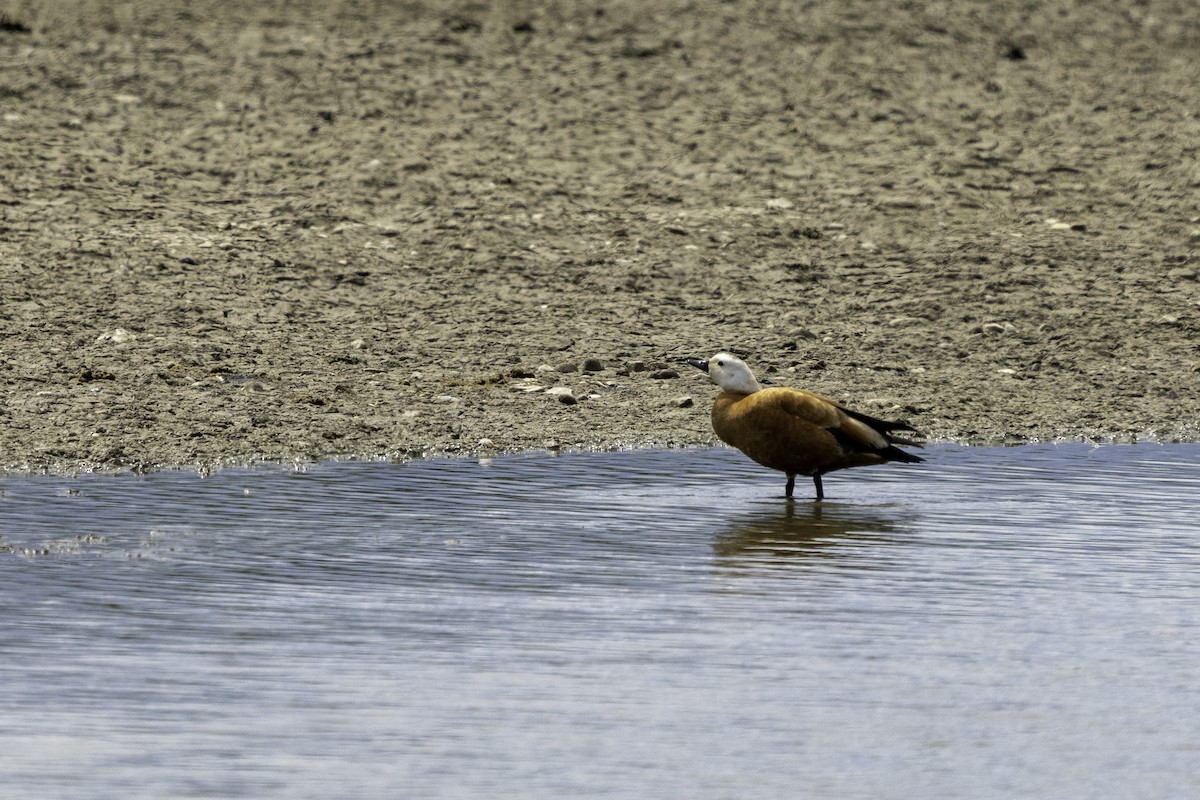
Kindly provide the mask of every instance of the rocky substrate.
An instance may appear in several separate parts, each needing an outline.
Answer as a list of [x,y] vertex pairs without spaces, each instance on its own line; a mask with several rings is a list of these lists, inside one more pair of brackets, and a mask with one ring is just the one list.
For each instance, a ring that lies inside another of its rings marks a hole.
[[776,3],[383,4],[368,17],[349,4],[224,4],[217,16],[181,1],[151,4],[15,3],[0,32],[0,468],[21,470],[196,466],[278,460],[711,444],[707,410],[715,388],[680,359],[728,349],[744,357],[766,382],[810,387],[872,414],[907,419],[932,439],[1001,444],[1059,438],[1196,440],[1200,353],[1199,6],[1189,3],[1079,5],[1059,0],[1019,11],[981,0],[928,9],[829,0],[794,10]]

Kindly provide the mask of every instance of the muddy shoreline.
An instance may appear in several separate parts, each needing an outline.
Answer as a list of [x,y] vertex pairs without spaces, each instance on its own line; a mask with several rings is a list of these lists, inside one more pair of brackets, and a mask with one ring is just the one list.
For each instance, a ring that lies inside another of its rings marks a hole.
[[766,382],[812,388],[871,414],[906,419],[933,440],[1004,444],[1061,439],[1200,440],[1200,172],[1200,9],[1186,2],[1088,8],[1052,1],[1025,15],[981,1],[955,4],[939,13],[862,2],[810,3],[799,17],[768,3],[432,3],[382,6],[367,16],[354,4],[223,4],[220,16],[183,3],[46,3],[0,3],[0,388],[0,469],[11,471],[193,467],[276,461],[711,444],[710,383],[680,360],[726,349],[743,356]]

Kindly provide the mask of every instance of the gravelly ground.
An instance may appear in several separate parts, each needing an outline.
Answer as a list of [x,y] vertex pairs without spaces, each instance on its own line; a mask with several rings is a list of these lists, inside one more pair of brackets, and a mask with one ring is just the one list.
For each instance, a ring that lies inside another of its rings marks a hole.
[[[714,442],[706,415],[713,387],[678,359],[732,349],[770,380],[826,392],[870,413],[906,418],[932,438],[1001,443],[1060,437],[1198,439],[1200,188],[1200,7],[1188,2],[1078,4],[1059,0],[1019,9],[981,1],[898,9],[873,2],[722,2],[370,3],[0,2],[0,445],[0,467],[22,469],[219,464],[258,460]],[[569,387],[567,401],[531,387]]]

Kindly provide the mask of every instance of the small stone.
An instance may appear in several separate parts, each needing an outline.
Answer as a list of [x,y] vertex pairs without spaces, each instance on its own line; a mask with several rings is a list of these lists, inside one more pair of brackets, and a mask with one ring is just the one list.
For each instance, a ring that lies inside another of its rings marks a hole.
[[628,363],[627,368],[632,372],[644,372],[647,368],[645,362],[640,360],[635,360]]
[[974,328],[971,332],[978,333],[983,333],[989,335],[1000,335],[1013,333],[1016,329],[1012,323],[1007,321],[999,322],[988,322]]
[[784,198],[773,198],[766,201],[766,208],[774,210],[786,210],[794,208],[794,203],[791,201]]
[[906,326],[916,324],[922,322],[920,318],[908,316],[900,316],[889,319],[888,324],[890,326]]
[[674,399],[673,403],[679,408],[690,408],[694,406],[694,401],[692,397],[688,396],[683,396]]
[[557,372],[565,374],[574,373],[578,370],[578,366],[573,362],[565,362],[557,367]]
[[583,362],[582,369],[586,372],[598,372],[603,370],[604,366],[600,360],[593,358],[589,358]]
[[649,376],[653,379],[671,379],[678,378],[679,376],[678,372],[672,369],[662,369],[654,372]]
[[478,440],[478,446],[488,448],[493,447],[494,443],[491,439],[487,438],[482,438]]
[[74,381],[85,383],[100,380],[115,380],[115,375],[107,370],[86,368],[72,377]]
[[362,350],[365,346],[365,341],[361,338],[356,338],[350,342],[350,347],[355,350]]
[[563,405],[575,405],[578,401],[573,392],[569,387],[561,386],[557,386],[546,390],[546,394],[556,397]]
[[120,344],[137,339],[136,335],[123,328],[116,328],[111,331],[103,333],[94,340],[97,343],[111,342],[115,344]]

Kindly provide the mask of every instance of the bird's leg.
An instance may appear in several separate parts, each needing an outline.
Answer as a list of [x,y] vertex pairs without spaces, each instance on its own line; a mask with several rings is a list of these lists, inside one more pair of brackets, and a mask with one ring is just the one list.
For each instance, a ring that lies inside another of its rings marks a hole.
[[822,500],[824,497],[821,473],[817,472],[813,474],[813,479],[816,492],[816,500]]
[[793,495],[795,475],[791,473],[787,473],[787,481],[785,489],[785,496],[790,499]]

